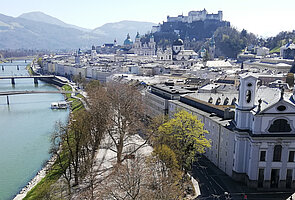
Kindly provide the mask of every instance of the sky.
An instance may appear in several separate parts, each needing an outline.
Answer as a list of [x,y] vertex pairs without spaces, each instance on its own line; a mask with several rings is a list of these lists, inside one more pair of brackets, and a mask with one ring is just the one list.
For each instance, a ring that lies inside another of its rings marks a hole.
[[143,0],[54,0],[0,0],[0,13],[6,15],[16,17],[24,13],[35,11],[40,11],[57,18],[67,23],[86,28],[94,29],[106,23],[125,20],[144,21],[158,23],[166,21],[167,15],[174,16],[181,14],[187,15],[190,10],[203,10],[204,8],[210,13],[215,13],[219,10],[223,11],[224,20],[230,21],[232,26],[240,30],[244,29],[257,35],[265,37],[273,36],[282,31],[289,31],[295,29],[295,11],[294,13],[295,4],[295,0],[285,0],[281,1],[273,0]]

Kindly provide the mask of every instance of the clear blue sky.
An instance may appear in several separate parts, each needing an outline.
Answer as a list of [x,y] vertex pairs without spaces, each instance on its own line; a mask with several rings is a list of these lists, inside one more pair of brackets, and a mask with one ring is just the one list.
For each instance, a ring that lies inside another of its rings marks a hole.
[[11,16],[16,17],[23,13],[34,11],[40,11],[57,18],[67,23],[87,28],[95,28],[109,22],[115,22],[123,20],[128,20],[145,21],[158,23],[166,20],[167,15],[174,16],[181,14],[187,15],[190,10],[201,10],[205,8],[210,13],[215,13],[219,10],[222,10],[224,14],[224,19],[230,21],[232,25],[239,29],[245,29],[258,35],[269,36],[274,35],[283,30],[291,30],[295,29],[295,11],[294,13],[295,4],[295,0],[284,0],[280,1],[274,0],[176,0],[95,0],[0,0],[0,13]]

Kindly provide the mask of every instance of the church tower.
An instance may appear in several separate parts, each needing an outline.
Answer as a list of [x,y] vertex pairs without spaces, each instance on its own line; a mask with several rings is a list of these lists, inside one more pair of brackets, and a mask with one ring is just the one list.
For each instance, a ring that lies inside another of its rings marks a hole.
[[91,52],[91,60],[94,60],[95,59],[97,54],[95,46],[93,44]]
[[150,37],[150,40],[148,44],[150,51],[150,55],[156,55],[156,42],[154,41],[154,37],[152,34]]
[[242,130],[246,130],[250,129],[253,116],[251,112],[251,111],[255,106],[255,98],[257,86],[257,77],[250,74],[240,75],[239,97],[238,104],[236,105],[235,120],[237,128],[241,129]]
[[215,45],[214,34],[210,40],[209,47],[209,54],[210,60],[214,60],[215,54]]
[[172,45],[172,49],[173,59],[175,59],[176,55],[182,50],[184,50],[184,44],[182,40],[181,41],[180,36],[178,39],[174,41]]
[[141,47],[140,35],[138,31],[137,34],[135,38],[134,47],[135,48],[140,49]]

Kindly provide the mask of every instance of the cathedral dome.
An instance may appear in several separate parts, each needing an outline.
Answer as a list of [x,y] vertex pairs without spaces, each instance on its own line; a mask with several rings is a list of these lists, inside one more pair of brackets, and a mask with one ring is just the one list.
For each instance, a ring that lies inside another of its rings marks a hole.
[[126,39],[124,41],[124,46],[132,45],[133,43],[131,39],[129,34],[128,34]]
[[179,38],[173,42],[173,46],[178,46],[183,45],[183,40],[182,40]]

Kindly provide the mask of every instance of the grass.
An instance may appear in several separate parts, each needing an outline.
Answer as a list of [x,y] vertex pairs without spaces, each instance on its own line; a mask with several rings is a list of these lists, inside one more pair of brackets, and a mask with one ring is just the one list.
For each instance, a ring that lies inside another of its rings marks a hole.
[[84,98],[84,96],[80,94],[75,95],[80,98]]
[[[72,91],[72,87],[68,85],[64,85],[62,88],[63,90],[68,91]],[[65,94],[67,98],[70,98],[71,96],[71,94]]]
[[[74,112],[83,108],[84,108],[83,104],[79,99],[73,98],[72,99],[71,94],[66,94],[67,100],[68,101],[72,102],[71,105],[72,112]],[[64,89],[66,91],[72,91],[72,87],[68,85],[65,85],[61,88]],[[84,98],[84,96],[80,94],[77,94],[76,97],[83,98]]]
[[[51,186],[57,182],[58,180],[62,175],[62,170],[58,167],[58,163],[56,162],[55,162],[52,167],[46,175],[33,189],[29,191],[24,199],[25,200],[37,200],[46,198],[46,196],[51,189]],[[71,101],[71,109],[72,113],[74,113],[81,109],[84,109],[84,106],[82,102],[78,99],[73,98],[72,99],[71,94],[66,94],[68,101]],[[72,91],[72,87],[68,85],[64,85],[62,88],[66,91]],[[62,159],[66,162],[67,162],[67,158],[65,154],[66,153],[62,153]],[[77,97],[81,98],[85,98],[80,94],[78,94]]]
[[60,178],[62,174],[62,170],[57,166],[59,164],[55,163],[54,164],[52,167],[52,168],[46,175],[33,189],[29,191],[24,199],[25,200],[35,200],[44,198],[48,192],[49,192],[52,185]]

